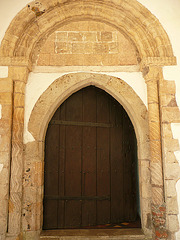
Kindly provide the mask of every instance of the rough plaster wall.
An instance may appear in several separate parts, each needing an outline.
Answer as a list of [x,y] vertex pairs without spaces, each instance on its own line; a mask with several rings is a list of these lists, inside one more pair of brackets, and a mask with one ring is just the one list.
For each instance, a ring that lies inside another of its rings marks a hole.
[[[30,73],[26,87],[25,108],[25,122],[24,129],[25,127],[24,138],[24,143],[30,142],[34,140],[32,136],[27,130],[27,126],[31,112],[34,106],[34,105],[43,92],[47,89],[50,84],[58,78],[64,75],[64,73]],[[147,97],[146,93],[147,93],[146,89],[146,85],[142,76],[141,72],[127,73],[119,72],[117,73],[105,73],[108,75],[114,76],[120,78],[129,84],[134,90],[137,94],[142,100],[147,107]],[[36,89],[36,91],[33,90]]]

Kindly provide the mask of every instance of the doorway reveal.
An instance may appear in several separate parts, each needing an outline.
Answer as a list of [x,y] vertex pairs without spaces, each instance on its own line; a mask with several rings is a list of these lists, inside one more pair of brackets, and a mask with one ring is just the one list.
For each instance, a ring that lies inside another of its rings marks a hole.
[[70,96],[58,109],[50,121],[46,136],[45,151],[45,167],[44,214],[43,229],[81,228],[102,226],[115,224],[119,224],[123,222],[132,222],[136,220],[138,216],[138,212],[137,165],[137,145],[136,138],[133,126],[126,112],[123,108],[117,101],[104,91],[95,87],[91,86],[82,89]]

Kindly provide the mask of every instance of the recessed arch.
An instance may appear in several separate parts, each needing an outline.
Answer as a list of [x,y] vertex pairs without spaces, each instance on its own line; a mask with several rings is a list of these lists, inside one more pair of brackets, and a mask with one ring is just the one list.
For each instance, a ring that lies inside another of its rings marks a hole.
[[[137,128],[143,128],[144,124],[147,123],[147,110],[144,104],[131,87],[121,79],[103,74],[87,73],[71,73],[63,76],[59,78],[51,84],[48,88],[40,97],[34,107],[29,120],[28,129],[36,140],[42,141],[44,139],[48,123],[55,112],[59,105],[63,102],[71,95],[82,88],[87,86],[94,85],[104,90],[117,100],[125,109],[129,116],[134,126],[136,133],[136,135],[139,135],[138,139],[142,137],[140,134],[141,130]],[[32,123],[36,121],[39,117],[39,123],[35,129]],[[128,99],[127,96],[127,91],[128,93]],[[144,120],[144,122],[141,121]]]
[[[37,144],[40,142],[44,145],[45,136],[48,124],[51,118],[58,107],[62,103],[71,95],[75,92],[87,86],[93,85],[99,88],[104,90],[117,100],[124,108],[128,114],[133,124],[135,129],[138,147],[139,176],[140,180],[139,182],[141,211],[142,227],[145,234],[151,234],[151,226],[146,225],[149,218],[149,210],[146,206],[150,206],[151,196],[147,195],[147,189],[150,188],[150,175],[146,174],[146,180],[143,179],[144,172],[149,171],[146,164],[149,164],[149,144],[148,131],[147,110],[144,104],[134,91],[129,85],[119,78],[106,75],[90,73],[71,73],[63,76],[54,81],[44,93],[40,97],[35,105],[33,109],[29,120],[28,129],[34,138]],[[38,157],[39,161],[43,161],[43,151],[40,151]],[[36,200],[40,203],[40,198]],[[39,177],[43,178],[42,176]]]
[[[161,25],[154,15],[153,15],[142,5],[135,0],[129,2],[125,0],[117,1],[87,1],[77,0],[79,1],[42,1],[46,9],[45,13],[38,17],[35,17],[34,13],[26,7],[14,18],[7,31],[1,45],[0,54],[5,57],[25,57],[29,59],[32,55],[34,51],[43,39],[46,39],[51,32],[69,21],[75,21],[83,19],[89,19],[104,22],[110,24],[126,34],[135,44],[139,52],[141,57],[172,57],[173,53],[169,38]],[[17,28],[17,23],[19,27]]]

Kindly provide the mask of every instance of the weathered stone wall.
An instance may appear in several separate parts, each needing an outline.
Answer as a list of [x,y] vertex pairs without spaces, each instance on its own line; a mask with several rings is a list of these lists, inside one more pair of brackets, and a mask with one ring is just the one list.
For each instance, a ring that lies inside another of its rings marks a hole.
[[176,92],[175,85],[174,81],[161,80],[159,85],[160,91],[160,99],[161,121],[162,143],[162,151],[164,163],[164,171],[165,193],[165,198],[167,214],[166,217],[167,224],[167,228],[169,231],[170,239],[173,239],[173,233],[177,232],[179,228],[178,217],[177,219],[178,209],[177,200],[176,183],[180,177],[180,167],[174,154],[175,151],[179,150],[180,147],[177,139],[174,139],[172,134],[171,123],[180,123],[180,112],[177,106],[175,96]]
[[1,109],[0,130],[0,163],[1,167],[0,172],[0,237],[5,238],[5,234],[7,230],[8,209],[9,189],[10,164],[11,152],[11,147],[12,117],[12,113],[13,91],[13,82],[11,78],[1,78],[0,81],[0,99]]
[[[4,37],[0,50],[0,65],[9,67],[9,78],[0,80],[3,89],[0,95],[0,102],[2,109],[2,117],[0,121],[2,136],[0,153],[3,157],[0,163],[3,167],[0,176],[1,197],[0,216],[0,236],[9,240],[19,239],[23,232],[25,239],[38,239],[42,223],[43,171],[43,143],[48,122],[56,108],[67,97],[79,88],[92,83],[103,87],[125,107],[135,127],[138,141],[138,149],[140,176],[140,189],[142,216],[142,227],[146,235],[150,235],[153,219],[153,239],[174,239],[174,234],[177,230],[177,203],[174,185],[179,176],[179,168],[173,154],[178,148],[177,140],[173,140],[170,126],[171,122],[179,122],[179,111],[174,100],[175,93],[171,84],[163,79],[162,72],[163,66],[176,64],[169,38],[159,22],[152,14],[135,0],[128,1],[124,0],[65,1],[61,0],[42,0],[42,10],[34,11],[32,6],[23,9],[12,22]],[[124,64],[129,65],[139,63],[147,83],[148,95],[149,121],[147,116],[134,98],[129,96],[133,93],[125,88],[123,82],[118,79],[110,78],[100,75],[98,81],[87,73],[83,75],[71,75],[60,80],[60,88],[55,84],[40,99],[35,106],[29,122],[29,129],[36,141],[28,144],[24,153],[23,138],[24,112],[24,91],[28,73],[31,69],[32,59],[34,63],[59,66],[68,65],[90,66],[95,64],[106,66]],[[95,30],[91,28],[86,29],[66,28],[70,22],[85,24],[81,21],[87,20],[97,22],[102,22],[114,27],[110,29],[99,27]],[[110,46],[120,42],[121,44],[113,52]],[[91,37],[87,38],[88,30]],[[141,111],[138,115],[134,110]],[[47,44],[42,51],[43,44]],[[125,46],[122,52],[121,45]],[[146,126],[143,131],[142,125]]]

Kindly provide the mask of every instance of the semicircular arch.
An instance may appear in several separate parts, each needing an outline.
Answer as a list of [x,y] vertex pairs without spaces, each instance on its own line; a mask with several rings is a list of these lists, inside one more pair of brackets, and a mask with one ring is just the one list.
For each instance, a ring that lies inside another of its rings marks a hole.
[[173,51],[169,39],[165,31],[155,16],[136,0],[128,1],[124,0],[118,1],[115,0],[111,1],[104,0],[103,2],[99,0],[91,1],[93,0],[85,1],[81,0],[75,1],[65,1],[67,2],[62,1],[42,1],[46,9],[45,13],[38,17],[35,16],[33,12],[25,8],[14,18],[9,27],[2,42],[0,52],[1,56],[12,57],[23,57],[30,58],[40,42],[47,38],[52,31],[54,31],[62,25],[71,21],[86,19],[104,22],[110,24],[126,34],[135,44],[140,54],[140,57],[173,57]]

